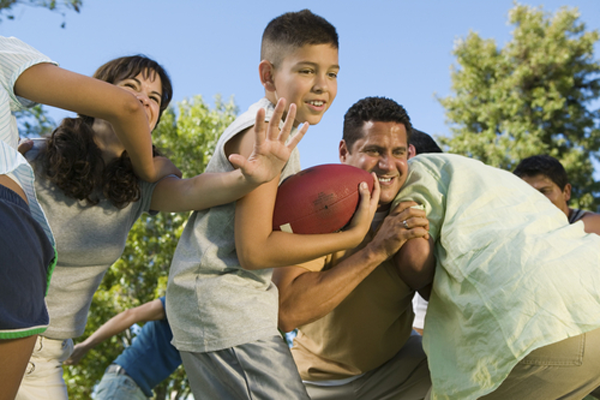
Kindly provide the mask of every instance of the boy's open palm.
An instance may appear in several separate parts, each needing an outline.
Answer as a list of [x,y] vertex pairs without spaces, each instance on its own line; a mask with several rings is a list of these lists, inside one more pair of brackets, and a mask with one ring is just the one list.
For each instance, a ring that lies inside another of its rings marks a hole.
[[295,104],[290,105],[285,121],[281,129],[279,127],[285,108],[285,98],[278,101],[271,119],[268,124],[264,121],[265,115],[265,110],[261,108],[257,113],[254,127],[255,141],[252,153],[247,159],[239,154],[231,154],[228,159],[235,168],[239,168],[248,181],[259,184],[267,182],[278,176],[288,160],[292,151],[303,137],[308,128],[308,123],[303,124],[296,134],[290,138],[290,134],[295,120],[296,110]]

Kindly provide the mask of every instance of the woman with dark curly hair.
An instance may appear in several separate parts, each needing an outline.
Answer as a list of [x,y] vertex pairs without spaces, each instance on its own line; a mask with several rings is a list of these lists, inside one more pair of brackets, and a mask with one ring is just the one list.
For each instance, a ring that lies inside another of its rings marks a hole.
[[56,260],[55,241],[47,219],[36,197],[33,170],[17,149],[19,136],[14,112],[23,107],[30,107],[38,102],[104,119],[114,128],[113,135],[131,155],[130,168],[149,181],[157,180],[159,172],[152,157],[150,131],[144,109],[134,96],[109,84],[62,69],[47,57],[30,46],[15,38],[0,37],[0,325],[0,380],[2,384],[0,400],[13,399],[17,390],[38,335],[46,330],[49,322],[48,312],[44,299]]
[[[289,132],[277,133],[256,130],[257,144],[248,160],[236,154],[229,158],[234,170],[224,173],[205,173],[189,179],[182,179],[174,175],[167,176],[156,183],[149,183],[137,178],[133,171],[131,161],[120,140],[115,136],[111,124],[101,119],[80,115],[76,118],[65,119],[49,138],[36,140],[32,149],[26,153],[37,174],[36,188],[40,202],[47,215],[56,238],[58,253],[58,262],[49,289],[47,301],[51,322],[47,330],[39,339],[16,399],[67,399],[67,391],[62,375],[62,362],[70,356],[73,348],[72,339],[83,334],[91,301],[106,271],[122,255],[129,230],[143,212],[156,211],[186,211],[203,209],[235,201],[259,185],[272,179],[278,175],[305,130],[285,144]],[[113,84],[134,94],[144,106],[150,127],[154,129],[173,96],[169,76],[159,64],[143,56],[131,56],[112,60],[98,69],[93,77]]]

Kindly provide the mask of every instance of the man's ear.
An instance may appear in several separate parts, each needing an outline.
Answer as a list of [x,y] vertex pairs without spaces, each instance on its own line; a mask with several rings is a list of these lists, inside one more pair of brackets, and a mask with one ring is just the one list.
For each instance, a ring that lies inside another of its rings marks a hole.
[[416,149],[414,145],[410,144],[408,146],[408,157],[406,158],[410,159],[415,156],[417,155]]
[[265,89],[270,92],[275,92],[274,75],[275,70],[271,62],[267,60],[262,60],[259,64],[259,74],[261,83]]
[[568,182],[565,186],[564,190],[563,190],[565,201],[568,203],[571,197],[571,195],[572,185],[569,183]]
[[348,155],[350,154],[349,150],[345,141],[345,140],[342,139],[340,142],[339,147],[339,158],[341,163],[345,163]]

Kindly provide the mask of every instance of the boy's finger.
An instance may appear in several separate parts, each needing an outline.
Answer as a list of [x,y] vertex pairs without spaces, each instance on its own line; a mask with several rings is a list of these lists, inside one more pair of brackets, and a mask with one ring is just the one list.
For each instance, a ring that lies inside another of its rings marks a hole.
[[265,141],[264,124],[265,126],[265,110],[261,107],[257,112],[255,122],[255,128],[254,126],[255,134],[255,141],[257,145],[259,145]]
[[274,110],[273,114],[269,122],[268,130],[267,135],[268,140],[275,140],[279,135],[279,125],[284,113],[286,101],[284,98],[280,98],[277,103]]
[[309,125],[307,122],[301,125],[300,129],[298,129],[297,133],[292,137],[287,145],[288,149],[292,150],[292,149],[296,147],[296,146],[304,136],[308,129]]
[[285,142],[289,136],[292,130],[295,121],[296,111],[296,106],[293,102],[289,107],[287,115],[282,128],[279,133],[278,140]]

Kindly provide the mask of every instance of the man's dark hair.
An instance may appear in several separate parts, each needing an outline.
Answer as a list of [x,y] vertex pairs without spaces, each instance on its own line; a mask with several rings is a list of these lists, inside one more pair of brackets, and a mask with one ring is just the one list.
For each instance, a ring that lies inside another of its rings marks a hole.
[[338,37],[335,27],[322,17],[314,14],[307,9],[297,12],[289,12],[275,18],[269,23],[265,29],[262,37],[261,54],[261,60],[268,60],[276,67],[280,66],[283,58],[291,52],[306,45],[313,45],[328,44],[337,49],[339,48]]
[[395,101],[384,97],[367,97],[360,100],[350,107],[344,117],[343,138],[348,149],[351,150],[355,142],[363,137],[362,130],[364,123],[371,121],[378,122],[393,122],[403,124],[406,130],[407,138],[408,143],[411,140],[412,126],[410,119],[405,109]]
[[546,176],[551,180],[563,191],[568,182],[568,176],[562,164],[554,157],[547,155],[536,155],[524,159],[518,164],[513,173],[521,178],[526,177],[531,177],[542,174]]
[[431,153],[443,153],[443,151],[435,141],[430,135],[422,131],[413,128],[409,144],[412,144],[416,150],[416,154]]

